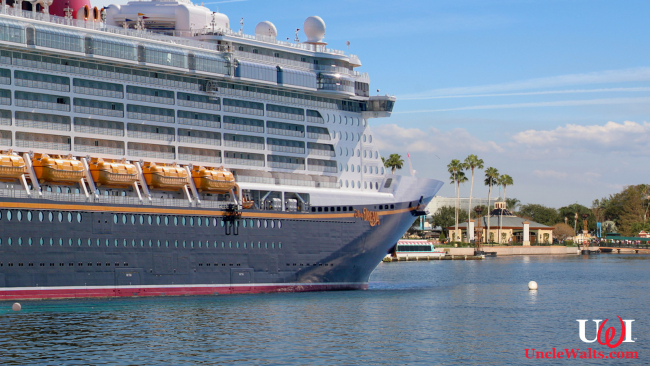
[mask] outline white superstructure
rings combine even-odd
[[[344,196],[366,201],[387,194],[384,168],[368,124],[368,118],[389,117],[394,103],[394,97],[369,95],[369,76],[353,70],[361,65],[358,57],[327,48],[324,41],[325,23],[318,17],[309,17],[304,24],[306,43],[278,41],[276,27],[269,21],[258,23],[254,36],[232,31],[228,17],[184,0],[159,1],[132,1],[125,5],[110,5],[104,13],[105,22],[87,21],[16,9],[7,5],[0,6],[0,146],[19,152],[35,151],[56,154],[191,165],[223,166],[234,171],[243,189],[295,186],[315,197],[330,198],[329,190],[336,190]]]

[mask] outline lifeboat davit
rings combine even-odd
[[[24,160],[21,156],[13,154],[11,151],[6,151],[1,153],[0,154],[0,180],[11,180],[18,179],[24,174],[26,165]]]
[[[41,153],[36,153],[32,159],[33,166],[37,179],[41,182],[64,183],[78,183],[85,175],[84,169],[82,163],[70,156],[64,157],[55,155],[51,156]]]
[[[118,162],[110,161],[106,161],[101,158],[91,158],[89,168],[93,179],[97,186],[122,187],[127,187],[138,181],[138,175],[136,165],[128,163],[124,161]]]
[[[229,192],[236,187],[235,179],[233,173],[221,167],[216,169],[212,169],[198,166],[192,170],[192,175],[196,188],[201,191],[220,193],[225,193]]]
[[[180,189],[188,183],[189,176],[187,171],[183,168],[175,165],[163,165],[165,164],[158,165],[155,163],[145,162],[143,168],[143,174],[147,183],[150,188],[169,189],[175,190]]]

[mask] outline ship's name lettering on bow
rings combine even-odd
[[[376,226],[380,225],[380,221],[378,212],[376,212],[370,211],[365,208],[364,207],[363,211],[355,210],[354,215],[355,218],[360,218],[364,220],[369,222],[370,226]]]

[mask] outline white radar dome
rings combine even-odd
[[[307,43],[321,43],[325,35],[325,31],[326,27],[324,21],[318,16],[310,16],[305,20],[303,28],[306,36],[308,37]]]
[[[269,21],[263,21],[259,23],[258,23],[255,29],[255,35],[258,36],[264,36],[271,37],[275,39],[277,36],[277,30],[273,23]]]

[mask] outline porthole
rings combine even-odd
[[[153,219],[151,215],[147,215],[147,221],[149,225],[152,225],[153,221]]]
[[[178,217],[176,216],[174,216],[173,221],[174,225],[177,226],[178,224]]]
[[[140,243],[140,247],[144,247],[144,242],[141,238]]]
[[[271,228],[274,228],[275,226],[275,220],[271,220]]]
[[[27,221],[31,222],[32,220],[32,213],[31,211],[27,211],[26,217],[27,219]]]
[[[360,157],[361,153],[360,155],[360,149],[357,149],[357,157]]]
[[[367,141],[367,137],[364,133],[363,138],[363,142],[366,142]]]
[[[343,149],[341,146],[339,149],[339,155],[342,156],[343,154]]]
[[[194,217],[190,217],[189,220],[189,224],[190,226],[194,226]]]
[[[114,216],[113,218],[114,224],[117,224],[118,222],[118,215],[116,214],[112,215]]]
[[[243,244],[243,248],[246,249],[247,248],[247,244],[245,241]]]
[[[353,181],[351,181],[351,188],[354,188],[355,186],[355,182]]]
[[[135,247],[136,246],[136,242],[135,239],[132,239],[131,245],[133,246],[131,247]]]
[[[369,135],[369,142],[372,143],[372,135]]]
[[[247,226],[247,221],[245,220],[243,220],[243,227],[246,228]]]
[[[252,219],[250,219],[249,224],[252,229],[254,226],[254,220]]]
[[[278,227],[279,229],[282,228],[282,221],[279,221],[278,219]]]
[[[220,221],[220,226],[223,227],[225,226],[223,225],[225,225],[223,220]]]
[[[7,238],[7,245],[10,246],[12,245],[12,238],[8,237],[10,238]]]
[[[364,150],[363,157],[366,158],[367,156],[367,151]]]
[[[183,248],[187,247],[186,246],[186,241],[182,241],[184,242],[181,244],[183,244]]]
[[[347,172],[349,168],[347,164],[345,166],[346,173]]]
[[[43,238],[41,237],[39,240],[39,245],[42,246],[43,246],[44,242]]]
[[[203,221],[201,217],[197,217],[197,226],[200,226],[198,227],[202,226],[202,221]]]
[[[346,126],[348,123],[348,117],[346,117],[348,116],[344,117],[344,122]]]
[[[126,214],[122,214],[122,223],[125,224],[126,224],[128,219],[127,220],[127,216]]]
[[[378,182],[375,182],[375,189],[378,190],[379,189]]]
[[[181,225],[184,226],[186,225],[186,217],[184,216],[182,217],[181,218]]]
[[[131,224],[135,225],[138,220],[138,217],[137,219],[136,215],[128,215],[130,216],[130,220]],[[143,217],[140,215],[138,215],[139,219],[141,225],[143,222]]]
[[[339,171],[343,171],[343,164],[341,163],[339,163]]]
[[[360,174],[361,170],[360,165],[357,165],[357,172],[359,172]]]
[[[381,174],[384,175],[385,171],[383,166],[381,169]]]
[[[210,218],[205,218],[205,226],[208,227],[210,226]]]
[[[178,246],[178,242],[179,241],[175,240],[174,245],[177,249]]]
[[[127,245],[127,240],[125,239],[123,239],[123,246],[126,247],[127,247],[128,243]]]
[[[50,222],[53,222],[54,220],[54,213],[50,211],[48,214],[48,218]],[[6,213],[9,214],[9,212]],[[8,219],[10,219],[9,217]]]
[[[354,173],[355,169],[354,165],[351,165],[350,167],[352,173],[353,171]]]
[[[165,215],[164,220],[165,225],[169,225],[169,218],[170,217],[166,216]]]
[[[53,238],[50,238],[49,241],[49,245],[52,246],[53,246]]]
[[[361,134],[359,133],[357,133],[357,141],[360,141],[361,137]]]
[[[350,187],[349,186],[349,182],[350,181],[346,180],[345,183],[346,188]]]
[[[114,242],[114,246],[117,247],[118,247],[119,243],[118,245],[118,239],[115,239]]]
[[[32,246],[32,239],[30,236],[28,239],[28,245],[31,246]]]
[[[343,123],[342,122],[342,116],[340,115],[338,116],[339,124]]]
[[[261,220],[258,219],[257,222],[257,227],[260,228],[261,226]]]
[[[362,121],[364,128],[366,126],[367,122],[366,118],[365,120],[364,118]]]
[[[161,224],[161,217],[157,215],[156,216],[156,224],[159,225]]]
[[[16,210],[16,217],[17,221],[22,221],[22,211],[18,210],[17,212]]]
[[[361,185],[360,181],[357,181],[357,186],[360,190],[361,189]]]
[[[62,212],[58,212],[58,220],[59,222],[63,222],[63,216]]]
[[[341,140],[342,140],[342,134],[339,130],[338,135],[338,139]]]
[[[144,220],[145,220],[143,215],[138,215],[138,220],[141,226],[142,225],[144,224]]]
[[[81,213],[77,213],[77,219],[78,223],[81,223],[82,221],[82,215]]]
[[[364,166],[364,173],[367,173],[367,166]]]
[[[367,189],[367,182],[364,181],[364,189]]]
[[[378,153],[378,151],[375,151],[375,159],[378,159],[379,158]]]
[[[268,220],[264,220],[264,228],[268,228]]]
[[[22,239],[20,236],[17,241],[18,245],[21,246],[22,246]]]
[[[68,242],[69,246],[72,246],[73,244],[73,239],[71,238],[69,238]]]
[[[80,237],[78,240],[78,246],[80,247],[82,244],[82,240]],[[89,244],[90,246],[90,243]]]
[[[345,140],[347,141],[349,139],[348,134],[348,132],[345,132]]]

